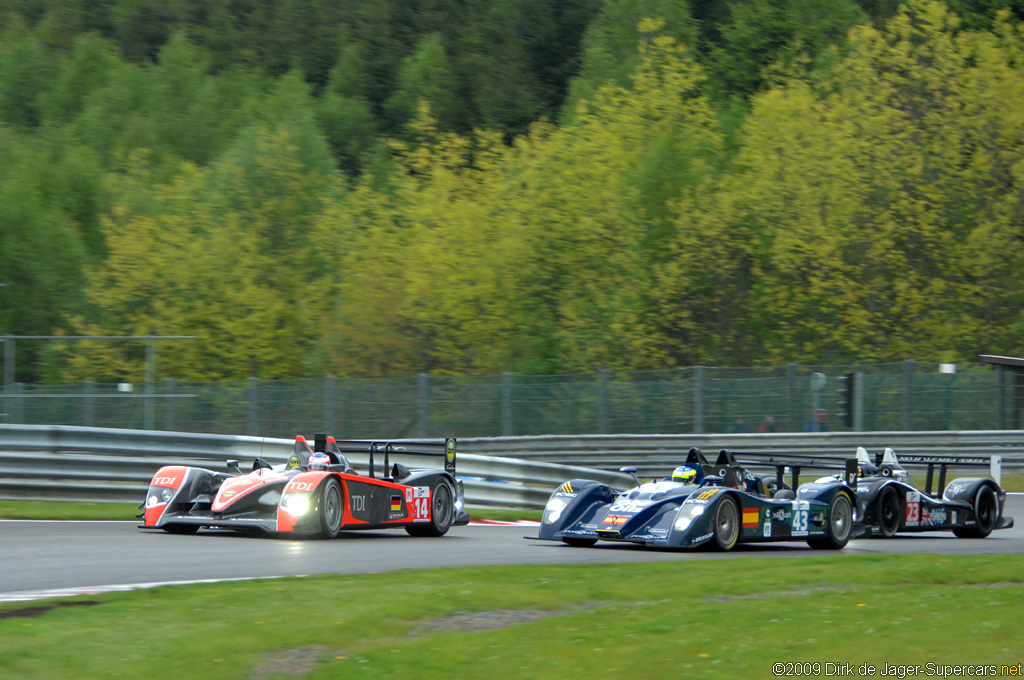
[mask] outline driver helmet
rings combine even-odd
[[[327,470],[331,462],[329,456],[323,452],[316,452],[309,458],[308,465],[308,470],[313,471],[322,471]]]
[[[860,462],[858,466],[858,476],[862,478],[867,477],[876,476],[878,472],[878,468],[873,464],[869,462]]]
[[[681,465],[674,470],[672,474],[672,481],[687,484],[696,484],[697,476],[697,471],[692,467],[688,465]]]

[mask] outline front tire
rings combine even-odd
[[[454,519],[454,495],[448,482],[440,480],[432,484],[430,512],[430,522],[406,526],[406,531],[410,536],[425,537],[439,537],[445,535],[451,526]]]
[[[562,537],[562,542],[570,546],[577,547],[589,547],[594,545],[597,543],[597,539],[573,537]]]
[[[163,526],[162,529],[168,533],[184,535],[192,535],[198,532],[199,528],[199,525],[189,524],[169,524]]]
[[[849,496],[845,493],[837,493],[833,499],[829,509],[828,528],[826,536],[808,539],[808,544],[813,548],[838,550],[844,548],[847,544],[851,535],[853,519],[853,505]]]
[[[333,476],[325,482],[322,491],[318,511],[319,527],[318,536],[327,539],[335,538],[339,531],[343,514],[343,496],[339,482]]]
[[[956,536],[962,538],[986,538],[996,526],[1001,515],[998,498],[994,490],[989,485],[983,485],[977,491],[974,500],[975,525],[954,528],[953,531]]]
[[[877,509],[879,536],[885,538],[889,538],[895,535],[899,529],[901,513],[899,494],[890,486],[886,486],[881,491],[877,501]]]
[[[740,515],[738,503],[731,495],[727,495],[716,507],[714,518],[713,539],[712,544],[717,550],[724,551],[731,550],[737,543],[740,531]]]

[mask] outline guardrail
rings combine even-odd
[[[463,479],[468,505],[541,508],[556,485],[573,478],[591,478],[622,488],[630,486],[631,478],[616,471],[621,466],[634,465],[642,477],[661,477],[683,461],[687,450],[694,446],[713,453],[723,448],[739,451],[850,457],[858,445],[875,451],[887,446],[907,455],[1000,455],[1005,472],[1024,471],[1024,431],[817,433],[730,435],[604,435],[474,438],[459,439],[458,476]],[[0,425],[0,499],[67,500],[98,502],[140,502],[152,474],[162,465],[187,465],[227,470],[225,460],[261,457],[273,463],[284,462],[293,447],[294,440],[168,432],[39,425]],[[356,468],[366,469],[368,457],[349,456]],[[415,466],[421,464],[394,453],[392,460]]]
[[[60,426],[0,425],[0,499],[85,501],[90,502],[141,502],[153,475],[162,465],[184,465],[227,471],[227,459],[250,460],[258,456],[274,464],[285,462],[294,445],[294,440],[251,437]],[[568,479],[586,477],[620,487],[629,487],[632,478],[624,474],[574,466],[467,453],[460,442],[456,471],[464,485],[468,505],[542,508],[554,487]],[[414,467],[423,466],[423,460],[393,452],[389,459]],[[369,455],[345,453],[356,469],[367,470]]]
[[[460,450],[488,456],[505,456],[606,470],[616,470],[625,465],[636,466],[641,477],[663,475],[684,461],[686,452],[693,446],[714,454],[724,448],[741,452],[770,452],[780,455],[791,454],[841,458],[852,457],[858,447],[863,446],[873,453],[889,446],[902,455],[1001,455],[1005,472],[1024,472],[1024,430],[977,431],[747,434],[715,435],[605,435],[474,438],[460,441]]]

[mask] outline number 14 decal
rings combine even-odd
[[[429,519],[429,514],[430,498],[416,498],[413,503],[413,519]]]

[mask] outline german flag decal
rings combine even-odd
[[[390,496],[390,508],[391,512],[400,512],[402,508],[402,501],[401,496]]]
[[[746,529],[749,528],[757,528],[759,525],[759,510],[756,508],[748,508],[743,510],[742,528]]]

